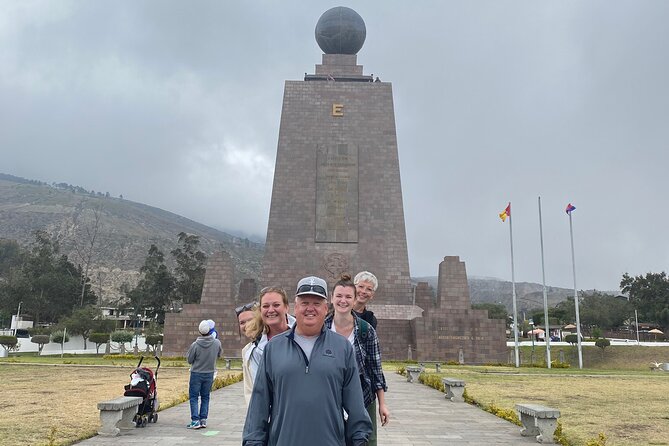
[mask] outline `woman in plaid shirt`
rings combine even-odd
[[[378,411],[382,426],[389,421],[389,411],[385,403],[385,394],[387,387],[381,364],[381,354],[377,335],[373,327],[365,321],[356,316],[352,312],[356,294],[356,288],[349,274],[344,274],[334,286],[331,296],[331,301],[334,312],[325,319],[325,327],[347,338],[355,350],[365,405],[372,421],[373,429],[367,445],[372,446],[377,446],[376,435],[377,426],[376,419],[376,399],[379,398]]]

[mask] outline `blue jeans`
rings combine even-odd
[[[209,402],[211,389],[213,382],[214,373],[203,373],[191,372],[189,384],[189,393],[191,420],[193,421],[206,420],[208,416]],[[198,409],[198,396],[201,401],[199,412]]]

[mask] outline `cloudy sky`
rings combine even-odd
[[[324,10],[341,5],[353,7],[367,23],[367,40],[357,58],[365,71],[393,84],[411,276],[435,275],[444,255],[460,255],[471,275],[511,279],[509,225],[497,217],[511,200],[516,281],[542,282],[537,198],[541,195],[547,284],[573,287],[567,202],[576,206],[573,216],[577,288],[582,289],[617,290],[622,273],[641,274],[666,270],[669,260],[669,238],[666,234],[669,151],[669,1],[400,1],[336,3],[317,1],[56,1],[0,0],[0,172],[51,182],[66,182],[166,209],[214,227],[264,237],[267,224],[284,80],[299,80],[322,59],[314,37],[314,26]]]

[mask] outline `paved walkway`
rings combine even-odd
[[[446,445],[471,446],[538,444],[533,438],[521,437],[519,427],[466,403],[455,403],[446,401],[443,393],[418,383],[408,383],[405,378],[395,373],[386,373],[389,389],[386,398],[391,414],[390,423],[384,427],[379,426],[379,445],[426,446]],[[238,383],[216,391],[212,395],[208,428],[192,431],[185,428],[190,419],[188,402],[160,412],[158,422],[145,428],[135,428],[118,437],[94,437],[77,444],[86,446],[129,445],[165,446],[196,445],[240,446],[246,409],[243,396],[242,384]],[[161,386],[158,380],[158,393]]]

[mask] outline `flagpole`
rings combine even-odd
[[[543,295],[544,311],[545,329],[546,359],[547,368],[551,369],[550,336],[549,321],[547,296],[545,276],[544,251],[543,238],[542,223],[541,200],[538,196],[539,224],[541,253],[542,275]]]
[[[515,276],[514,263],[513,248],[512,225],[512,221],[511,212],[509,212],[510,243],[511,263],[512,285],[512,292],[513,314],[514,339],[515,361],[515,367],[517,368],[520,366],[519,355],[518,326],[517,315],[516,289],[515,288]],[[510,208],[510,202],[509,204],[509,210]]]
[[[572,219],[571,212],[568,212],[569,217],[570,233],[571,244],[572,266],[573,271],[574,291],[575,313],[576,318],[577,338],[579,369],[583,369],[582,351],[581,336],[581,332],[579,310],[579,302],[576,283],[575,262],[574,249],[573,234]]]

